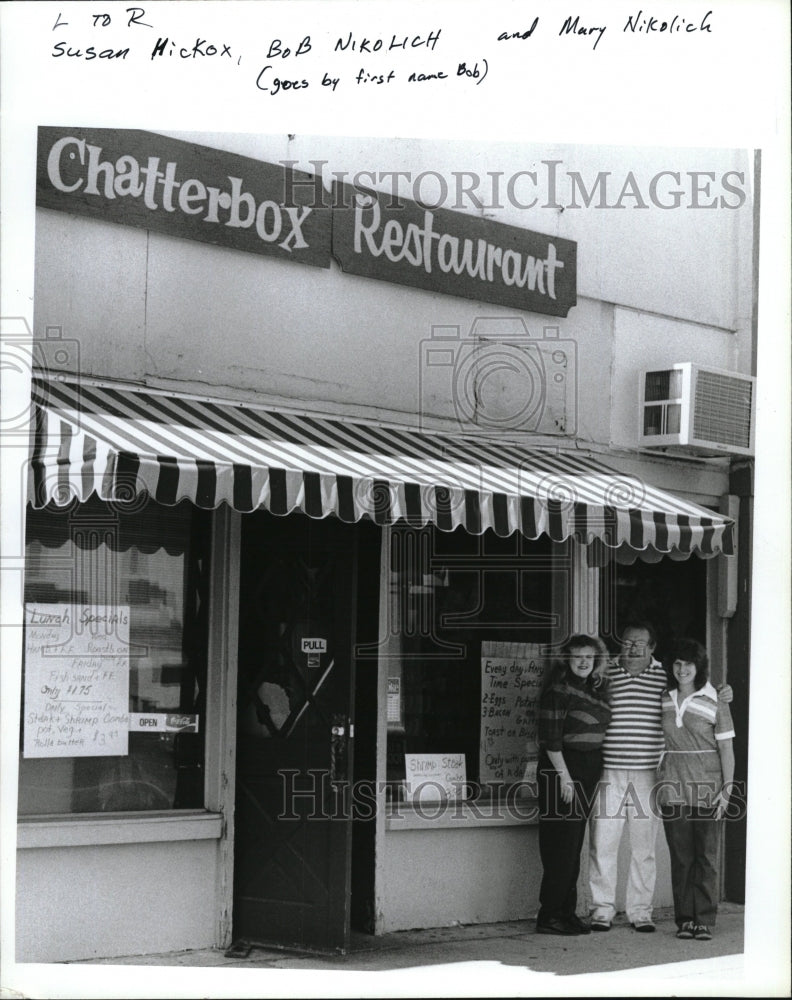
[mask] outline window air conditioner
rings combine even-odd
[[[755,381],[753,377],[715,369],[688,362],[674,364],[668,369],[642,372],[641,377],[641,394],[639,440],[646,447],[680,447],[703,454],[724,454],[752,455],[754,450],[755,416]]]

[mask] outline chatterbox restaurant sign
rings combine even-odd
[[[343,272],[554,316],[565,316],[576,301],[576,242],[440,208],[428,208],[413,201],[335,183],[330,205],[316,194],[322,189],[312,174],[148,132],[125,130],[41,127],[39,131],[36,205],[327,269],[335,257]]]
[[[391,208],[392,196],[373,192],[366,193],[336,185],[334,204],[353,205],[353,209],[335,209],[333,217],[333,254],[346,272],[540,313],[565,316],[576,301],[576,243],[444,209],[430,210],[411,201],[403,200]]]
[[[39,128],[37,206],[56,209],[208,243],[329,268],[330,264],[330,210],[310,207],[295,197],[288,206],[284,205],[284,168],[249,158],[145,132],[121,130]]]

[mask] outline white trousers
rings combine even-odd
[[[605,768],[602,773],[600,793],[594,805],[590,822],[590,863],[589,872],[593,919],[611,922],[616,912],[616,894],[619,845],[626,824],[629,838],[630,856],[628,879],[626,889],[626,913],[630,922],[651,919],[656,876],[655,845],[662,821],[650,809],[651,792],[656,782],[656,769],[640,770]]]

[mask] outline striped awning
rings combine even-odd
[[[639,551],[649,556],[732,553],[732,521],[610,468],[588,455],[559,449],[533,449],[487,437],[466,437],[294,414],[240,403],[224,403],[148,390],[33,380],[34,423],[29,498],[36,509],[51,503],[60,506],[95,495],[107,501],[124,502],[146,494],[168,506],[186,500],[209,510],[223,503],[242,513],[262,508],[281,516],[297,510],[318,519],[332,514],[349,523],[368,518],[383,525],[402,520],[415,526],[433,524],[443,530],[464,529],[477,535],[489,528],[503,537],[517,531],[532,539],[544,534],[559,542],[571,537],[598,550]]]

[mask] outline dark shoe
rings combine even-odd
[[[567,922],[572,926],[576,928],[579,934],[589,934],[591,931],[591,927],[588,922],[585,921],[576,914],[573,914],[567,918]]]
[[[695,940],[708,941],[712,939],[712,934],[709,928],[705,925],[695,925],[693,932],[693,936]]]
[[[693,921],[684,921],[675,935],[679,939],[693,939],[695,928]]]
[[[568,921],[558,918],[550,917],[537,920],[536,931],[540,934],[547,934],[571,936],[576,935],[580,933],[576,927]]]
[[[641,933],[653,933],[656,929],[655,925],[650,919],[644,919],[642,920],[638,920],[632,923],[632,926],[635,931]]]
[[[608,932],[611,928],[611,922],[603,919],[595,918],[591,920],[590,929],[595,932]]]

